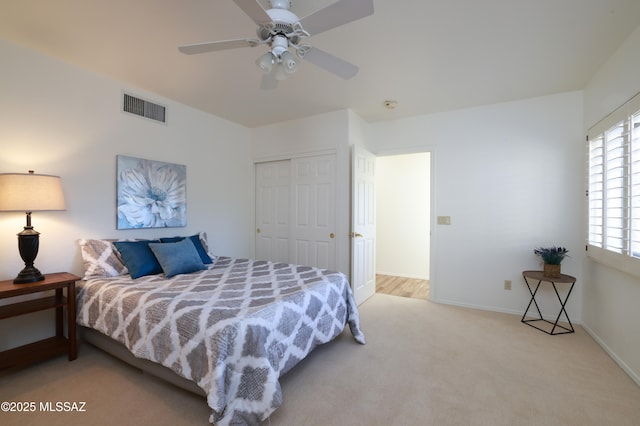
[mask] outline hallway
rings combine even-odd
[[[429,300],[429,280],[398,277],[378,274],[376,277],[376,292],[379,293],[398,296],[425,300]]]

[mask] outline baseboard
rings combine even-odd
[[[612,349],[608,347],[604,341],[591,329],[587,326],[583,324],[582,327],[602,348],[631,379],[640,387],[640,376],[627,365]]]
[[[376,271],[376,275],[380,275],[397,277],[404,278],[412,279],[425,280],[429,280],[429,277],[421,276],[414,276],[400,273],[386,272]]]
[[[463,303],[446,299],[441,299],[430,299],[431,302],[436,303],[449,305],[480,310],[510,314],[517,316],[521,318],[523,314],[523,310],[509,309],[491,306],[479,305]],[[544,315],[543,316],[544,319],[554,322],[556,320],[557,312],[556,316]],[[572,324],[577,325],[582,325],[581,320],[579,319],[570,318]],[[566,322],[561,319],[560,322]]]

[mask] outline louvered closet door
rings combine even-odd
[[[291,167],[290,160],[256,163],[256,259],[289,263],[290,209],[290,171]]]
[[[336,155],[319,156],[291,159],[292,206],[290,251],[292,263],[336,270],[337,266],[335,237],[336,215]]]

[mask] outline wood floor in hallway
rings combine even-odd
[[[429,298],[429,280],[416,279],[377,274],[376,277],[376,292],[386,294],[404,297],[428,300]]]

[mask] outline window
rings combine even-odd
[[[588,135],[588,252],[590,257],[636,275],[640,276],[640,94],[589,130]]]

